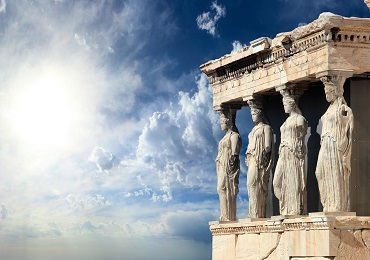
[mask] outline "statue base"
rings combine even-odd
[[[210,222],[210,228],[213,237],[212,242],[212,260],[223,260],[245,259],[252,260],[256,259],[277,260],[321,260],[370,259],[370,217],[361,217],[352,212],[339,212],[327,213],[319,212],[317,213],[311,213],[307,216],[300,216],[293,218],[290,216],[280,216],[269,219],[249,219],[230,222]]]

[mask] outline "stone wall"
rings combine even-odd
[[[210,227],[213,237],[213,260],[255,260],[265,259],[268,260],[302,260],[306,259],[315,260],[333,259],[338,260],[363,260],[370,259],[370,217],[342,216],[332,216],[321,213],[314,213],[309,216],[290,219],[279,216],[256,221],[246,220],[241,220],[231,223],[210,222]]]

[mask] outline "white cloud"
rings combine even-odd
[[[172,37],[178,28],[169,9],[162,7],[158,8],[156,2],[143,0],[113,1],[37,1],[8,1],[7,13],[13,13],[2,20],[0,44],[0,67],[2,83],[0,87],[0,173],[2,181],[0,185],[0,195],[3,204],[0,208],[1,230],[0,240],[5,243],[13,243],[13,255],[32,250],[32,246],[45,253],[60,250],[67,244],[85,245],[98,234],[104,234],[101,240],[118,241],[127,235],[152,236],[157,231],[156,237],[175,236],[175,232],[165,232],[163,226],[153,226],[152,221],[174,206],[183,194],[183,189],[209,189],[214,178],[208,171],[214,167],[214,149],[217,144],[213,134],[216,115],[212,110],[211,89],[204,75],[198,77],[196,85],[192,72],[173,80],[166,75],[165,70],[176,65],[169,57],[160,57],[154,61],[141,59],[153,38]],[[20,138],[10,122],[9,109],[14,107],[14,101],[29,88],[33,90],[35,79],[53,77],[68,101],[52,122],[62,122],[60,115],[65,116],[70,126],[64,137],[52,131],[40,131],[38,136],[28,135],[30,128],[24,127],[25,134],[34,145],[29,145]],[[59,143],[42,145],[48,135]],[[28,238],[35,238],[30,246],[23,242]],[[51,123],[50,119],[39,118],[38,122]],[[100,250],[110,253],[108,245]],[[49,242],[45,237],[51,237],[57,239]],[[101,171],[109,171],[109,174],[101,174],[96,167]],[[199,251],[209,251],[205,246]],[[119,249],[126,252],[121,243]],[[100,245],[97,239],[93,246]],[[57,125],[49,129],[60,129]]]
[[[215,219],[215,213],[209,210],[200,210],[194,211],[178,210],[178,211],[165,214],[161,218],[162,223],[165,227],[166,232],[170,234],[178,237],[182,237],[186,239],[204,242],[211,242],[212,235],[208,233],[209,227],[208,223],[211,219]]]
[[[242,49],[247,46],[246,44],[242,44],[241,42],[235,40],[235,41],[232,42],[233,49],[232,49],[231,53],[236,52]]]
[[[113,54],[114,53],[114,49],[110,46],[107,46],[108,51]]]
[[[6,11],[6,1],[4,0],[0,0],[0,13],[5,13]]]
[[[98,229],[97,228],[90,220],[86,220],[81,223],[72,223],[70,227],[70,230],[76,232],[82,233],[89,232],[93,232]]]
[[[109,222],[111,223],[99,223],[97,226],[97,228],[103,232],[105,234],[110,234],[121,233],[127,235],[132,234],[133,230],[130,224],[126,223],[122,225],[119,224],[114,221]]]
[[[154,164],[163,168],[166,164],[166,160],[177,161],[191,157],[196,156],[200,157],[209,154],[213,149],[215,142],[214,135],[209,135],[209,129],[214,129],[214,124],[217,119],[217,115],[212,109],[212,99],[211,88],[208,84],[207,77],[203,74],[197,80],[198,91],[191,97],[185,92],[179,92],[179,100],[177,105],[173,104],[167,109],[161,112],[154,112],[149,121],[144,128],[140,137],[137,152],[137,156],[147,162],[153,162]]]
[[[66,199],[69,204],[71,208],[75,208],[79,209],[88,210],[94,209],[107,207],[112,205],[110,201],[106,200],[102,195],[98,194],[95,196],[84,196],[72,194],[69,194],[66,198]]]
[[[74,38],[81,47],[83,47],[86,51],[90,51],[90,46],[88,45],[86,40],[85,37],[81,36],[76,33],[75,32]]]
[[[220,4],[217,3],[217,1],[213,1],[211,5],[211,11],[205,12],[199,15],[198,16],[196,20],[197,22],[198,28],[202,30],[206,30],[207,32],[208,33],[215,37],[219,35],[218,34],[216,28],[216,27],[218,20],[226,15],[226,8]]]
[[[217,143],[215,136],[218,128],[215,124],[217,120],[217,115],[212,109],[212,99],[211,88],[207,80],[206,76],[202,74],[198,78],[197,83],[198,91],[191,97],[189,93],[183,92],[179,92],[179,97],[178,104],[173,104],[168,108],[161,112],[154,112],[145,126],[139,138],[139,143],[136,152],[136,160],[140,163],[151,165],[151,169],[159,178],[159,180],[153,179],[152,175],[141,174],[141,183],[146,182],[149,186],[151,190],[145,189],[138,194],[152,194],[153,201],[168,201],[173,198],[173,194],[172,190],[173,186],[177,187],[206,186],[209,181],[208,177],[202,175],[202,169],[214,168],[214,165],[204,165],[203,162],[213,161]]]
[[[115,164],[114,160],[114,156],[108,151],[101,147],[97,146],[96,146],[89,157],[88,160],[95,163],[101,172],[102,171],[108,172]]]
[[[6,219],[8,216],[8,210],[5,205],[0,205],[1,210],[0,211],[1,219]]]

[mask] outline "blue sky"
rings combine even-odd
[[[326,10],[344,16],[370,17],[370,11],[361,0],[262,0],[258,1],[228,0],[121,0],[74,1],[70,0],[0,0],[0,234],[0,259],[113,259],[211,259],[211,237],[207,222],[218,219],[219,214],[214,161],[217,151],[217,144],[222,136],[217,115],[212,109],[212,95],[207,79],[199,70],[199,65],[227,54],[259,37],[266,36],[272,38],[278,33],[291,30],[303,23],[309,23]],[[248,212],[244,157],[248,132],[253,126],[247,108],[238,113],[237,124],[244,140],[241,159],[240,195],[238,201],[238,218],[244,218]]]

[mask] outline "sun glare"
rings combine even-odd
[[[67,141],[72,124],[73,113],[71,105],[71,97],[68,96],[68,86],[64,86],[63,78],[50,75],[31,81],[17,94],[14,103],[14,108],[11,114],[11,119],[13,123],[15,130],[22,140],[37,147],[42,147],[54,145],[58,146]]]

